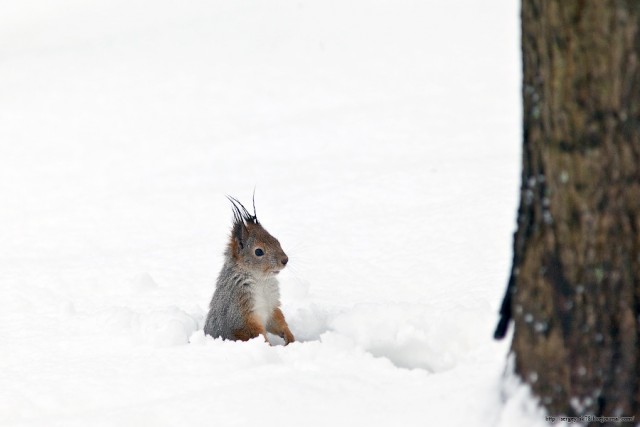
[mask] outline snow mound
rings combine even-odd
[[[136,312],[128,308],[120,307],[103,310],[101,317],[101,321],[110,331],[129,332],[133,342],[158,347],[167,347],[187,344],[191,335],[201,327],[203,316],[202,312],[189,313],[175,306],[170,306],[144,313]]]
[[[478,325],[477,318],[487,316],[487,310],[458,307],[455,311],[433,307],[426,309],[422,306],[396,303],[391,305],[373,304],[359,305],[350,310],[339,315],[330,322],[330,326],[333,331],[350,338],[358,345],[375,356],[388,358],[394,365],[404,368],[419,368],[434,372],[446,371],[454,367],[485,340],[488,335]]]
[[[157,347],[173,346],[187,344],[192,333],[196,331],[199,326],[198,321],[199,319],[187,313],[176,307],[172,307],[162,310],[157,310],[147,314],[138,316],[136,325],[135,325],[141,339],[145,342]]]
[[[297,341],[312,341],[319,340],[322,334],[329,330],[329,325],[332,314],[329,310],[322,308],[315,304],[296,308],[292,310],[285,306],[285,313],[289,326]]]
[[[158,285],[151,275],[147,271],[138,275],[131,280],[131,287],[133,291],[137,292],[142,293],[154,290],[158,288]]]

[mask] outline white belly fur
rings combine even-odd
[[[253,303],[253,312],[261,321],[265,328],[272,315],[274,309],[279,306],[279,289],[277,280],[274,278],[270,278],[263,281],[258,281],[252,285]]]

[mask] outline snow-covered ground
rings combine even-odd
[[[541,421],[524,389],[503,380],[508,344],[491,339],[510,263],[520,166],[519,29],[517,2],[322,0],[227,1],[127,0],[12,0],[1,2],[0,36],[0,424],[47,426],[227,426],[262,425],[295,426],[497,426],[529,425]],[[232,218],[227,193],[249,203],[255,185],[258,218],[281,242],[291,261],[281,276],[282,308],[298,341],[284,348],[274,336],[272,348],[257,339],[243,344],[204,337],[202,328]]]

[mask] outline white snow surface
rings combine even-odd
[[[526,390],[509,379],[507,364],[508,343],[491,340],[510,265],[520,166],[519,27],[517,2],[351,0],[196,1],[158,0],[10,0],[1,3],[0,26],[0,424],[27,426],[328,426],[504,426],[545,424]],[[205,336],[202,329],[232,219],[227,193],[250,205],[254,186],[258,218],[281,242],[291,261],[280,277],[283,311],[298,342],[285,347],[279,338],[271,336],[272,347],[259,339],[233,343]]]

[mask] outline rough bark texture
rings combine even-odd
[[[640,337],[639,333],[640,295],[640,1],[626,1],[522,0],[522,27],[524,130],[522,187],[511,277],[502,310],[503,319],[496,332],[497,338],[504,334],[509,318],[513,317],[515,329],[512,345],[516,371],[532,388],[551,415],[636,416],[636,422],[640,421]]]

